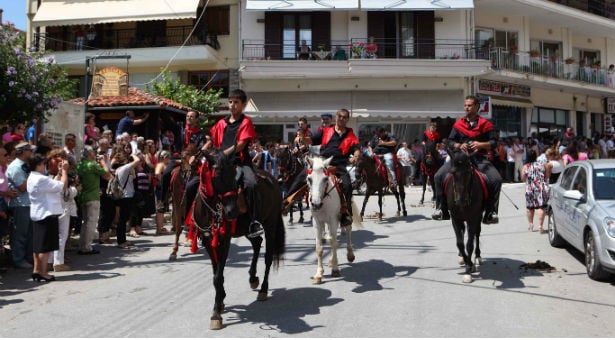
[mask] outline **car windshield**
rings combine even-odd
[[[594,169],[594,195],[597,200],[615,200],[615,168],[610,169]]]

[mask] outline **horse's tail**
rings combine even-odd
[[[360,210],[359,209],[354,201],[355,200],[351,200],[352,210],[352,217],[353,223],[357,228],[358,229],[363,229],[363,225],[361,221],[362,219],[359,213]]]
[[[273,265],[275,269],[279,268],[279,264],[282,259],[285,252],[285,228],[283,219],[281,214],[277,214],[274,232],[275,238],[273,241],[272,253],[273,261]]]

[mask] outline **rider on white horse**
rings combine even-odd
[[[349,162],[349,156],[354,155],[354,160],[358,159],[361,149],[359,141],[352,129],[346,126],[350,117],[350,112],[346,109],[342,108],[336,112],[336,122],[334,126],[326,127],[314,133],[312,137],[304,137],[304,144],[320,145],[320,155],[325,158],[333,157],[330,166],[334,166],[336,170],[335,176],[342,180],[341,184],[345,199],[342,209],[342,216],[341,225],[345,227],[352,224],[352,208],[351,204],[352,190],[351,180],[346,168]]]

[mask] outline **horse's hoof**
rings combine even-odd
[[[222,320],[212,320],[214,319],[210,320],[210,330],[219,330],[223,328]]]
[[[471,273],[475,273],[477,270],[476,265],[472,265],[471,269]]]
[[[482,261],[483,261],[481,257],[476,257],[475,260],[475,265],[479,266],[482,265]]]
[[[331,275],[333,277],[340,277],[341,275],[341,273],[339,269],[335,269],[337,270],[332,270]]]
[[[315,284],[319,285],[322,284],[322,277],[312,277],[312,283]]]
[[[397,211],[395,216],[398,217],[402,216],[401,215],[399,211]]]
[[[288,224],[289,226],[293,225],[293,221],[291,220],[289,220]]]
[[[259,279],[257,276],[254,281],[250,281],[250,285],[251,289],[257,289],[259,285],[260,281],[259,283]]]
[[[408,216],[407,215],[407,211],[404,211],[403,214],[404,217]]]
[[[267,292],[259,292],[257,296],[257,301],[266,301],[268,299],[268,295]]]
[[[464,274],[463,279],[463,283],[472,283],[473,281],[472,276],[469,274]]]
[[[348,262],[352,263],[353,261],[354,263],[355,258],[354,254],[347,254],[347,258]]]
[[[304,223],[304,221],[303,217],[300,217],[298,221],[298,223],[301,223],[299,224]]]
[[[169,257],[169,261],[176,261],[177,259],[177,255],[175,254],[171,254]]]
[[[464,261],[463,257],[459,256],[458,258],[458,262],[459,266],[463,266],[465,265],[465,261]]]

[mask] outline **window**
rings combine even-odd
[[[210,71],[205,71],[189,72],[189,84],[194,86],[203,91],[207,91],[211,88],[216,89],[222,89],[223,91],[222,97],[228,97],[229,89],[229,74],[228,70],[214,70]]]
[[[540,137],[555,136],[562,136],[567,126],[566,122],[568,121],[568,111],[564,110],[534,107],[532,114],[530,128],[530,134],[536,132]]]
[[[545,57],[549,57],[556,56],[556,58],[561,57],[562,46],[562,42],[558,42],[539,40],[530,40],[530,50],[535,51],[539,51],[540,55]]]
[[[230,6],[214,6],[212,7],[207,7],[205,17],[207,30],[208,34],[223,35],[230,35]]]
[[[515,136],[520,137],[521,126],[522,108],[517,107],[505,106],[493,105],[493,115],[492,122],[496,129],[500,131],[500,137],[510,137]]]
[[[582,194],[586,195],[587,193],[587,177],[586,170],[583,168],[579,168],[579,170],[574,180],[571,190],[577,190],[581,192]]]
[[[312,48],[312,16],[309,14],[296,14],[283,14],[283,58],[288,59],[295,59],[297,49],[305,39],[307,47]]]
[[[577,169],[577,167],[569,167],[564,170],[560,184],[561,187],[566,190],[569,190],[572,182],[572,180]]]

